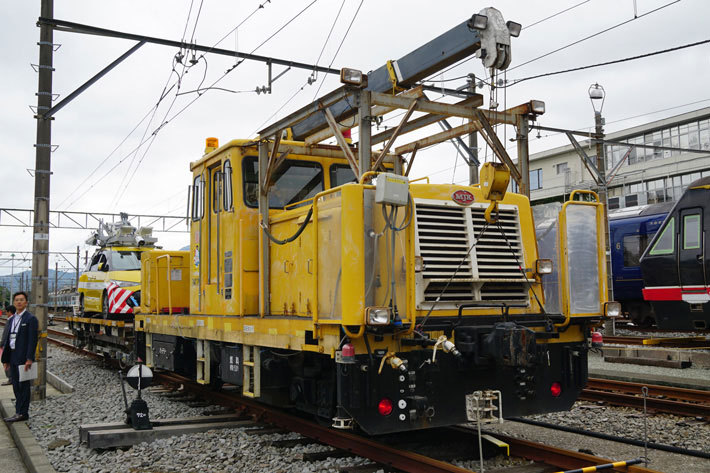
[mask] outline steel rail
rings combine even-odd
[[[671,445],[667,445],[650,442],[646,444],[643,440],[627,438],[618,436],[571,427],[539,421],[527,418],[512,418],[508,421],[513,421],[550,429],[562,431],[590,437],[641,447],[647,447],[655,450],[659,450],[694,457],[710,459],[710,453],[702,451],[685,449]],[[498,434],[492,434],[499,437]]]
[[[558,468],[569,469],[583,468],[613,462],[613,460],[588,454],[547,445],[503,434],[499,432],[487,431],[482,432],[508,444],[510,448],[510,455],[544,463]],[[638,466],[611,468],[610,471],[637,473],[659,473],[654,470]],[[451,428],[473,435],[477,434],[472,428],[458,426]]]
[[[632,394],[641,395],[642,386],[648,388],[648,397],[658,397],[663,396],[670,399],[682,400],[688,402],[695,402],[707,404],[710,408],[710,391],[665,386],[615,380],[598,378],[589,378],[587,384],[586,388],[597,390],[614,390],[628,394]]]
[[[710,417],[710,407],[706,404],[694,404],[686,402],[648,397],[646,401],[647,408],[652,411],[661,412],[683,416],[700,417]],[[619,406],[638,408],[643,408],[644,403],[644,399],[637,395],[631,395],[622,393],[586,389],[580,394],[579,399],[598,402],[600,401]]]

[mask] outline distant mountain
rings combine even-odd
[[[31,270],[26,270],[21,272],[17,272],[13,275],[7,274],[0,275],[0,286],[4,287],[15,292],[21,290],[29,291],[31,284]],[[59,289],[70,286],[75,288],[76,282],[76,272],[57,271],[56,274],[56,284]],[[53,293],[55,289],[55,269],[49,269],[48,276],[48,290]]]

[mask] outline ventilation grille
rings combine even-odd
[[[484,207],[463,207],[417,202],[416,207],[416,216],[418,247],[418,256],[422,257],[423,267],[421,275],[424,290],[417,293],[417,304],[429,306],[439,298],[438,307],[443,309],[458,304],[476,301],[528,301],[527,285],[515,257],[522,262],[522,251],[517,212],[515,208],[500,209],[500,229],[497,224],[489,226],[474,248],[468,254],[470,247],[485,226]],[[501,235],[501,229],[508,241]]]
[[[467,234],[466,213],[464,208],[448,207],[423,204],[417,204],[416,210],[419,247],[424,266],[423,277],[428,283],[424,292],[424,302],[433,302],[441,294],[441,301],[473,301],[473,276],[471,257],[467,253],[470,247]],[[446,284],[454,273],[456,274],[446,288]]]

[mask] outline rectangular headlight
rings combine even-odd
[[[121,288],[135,286],[139,286],[140,284],[139,282],[129,281],[117,280],[112,281]]]
[[[362,85],[363,81],[363,74],[360,70],[348,68],[341,68],[340,79],[341,83],[358,86]]]
[[[522,25],[519,23],[511,21],[505,22],[509,32],[509,34],[513,37],[519,37],[520,34],[522,29]]]
[[[540,100],[532,100],[530,103],[531,111],[533,114],[540,115],[545,113],[545,102]]]
[[[368,325],[386,325],[390,323],[390,309],[387,307],[366,307],[366,319]]]
[[[604,315],[607,317],[619,317],[621,314],[621,303],[614,301],[609,301],[604,304]]]
[[[536,262],[536,274],[551,274],[553,271],[553,264],[552,260],[548,259],[538,259]]]
[[[486,15],[478,14],[474,14],[469,21],[467,25],[471,29],[483,30],[486,29],[488,19]]]

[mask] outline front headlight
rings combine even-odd
[[[366,319],[368,325],[386,325],[390,323],[390,309],[387,307],[366,307]]]
[[[127,281],[115,280],[114,283],[120,287],[124,287],[139,286],[140,284],[139,282],[131,281]]]
[[[551,274],[553,271],[553,264],[552,260],[548,259],[538,259],[536,262],[536,274]]]
[[[621,314],[621,303],[614,301],[609,301],[604,304],[604,315],[607,317],[619,317]]]

